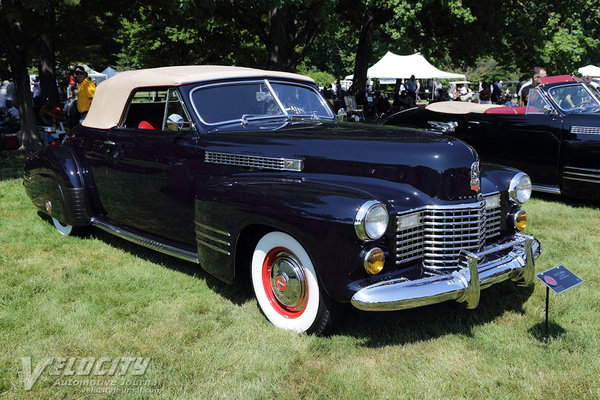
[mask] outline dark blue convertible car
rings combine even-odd
[[[226,282],[247,278],[252,284],[261,311],[279,328],[322,334],[332,327],[342,302],[369,311],[399,310],[453,299],[475,309],[482,289],[508,279],[524,285],[533,284],[534,261],[542,249],[534,237],[521,233],[528,219],[522,205],[531,197],[530,177],[518,170],[481,164],[475,150],[455,138],[420,131],[338,122],[311,78],[293,74],[234,67],[190,66],[123,72],[99,85],[86,121],[65,138],[26,160],[24,185],[35,206],[50,217],[59,232],[66,235],[91,225],[150,248],[199,264],[205,271]]]

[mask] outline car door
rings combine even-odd
[[[477,149],[483,160],[506,165],[522,170],[528,174],[536,186],[555,187],[559,184],[558,172],[563,122],[561,115],[540,95],[537,89],[533,89],[530,93],[530,101],[525,114],[478,114],[477,118],[471,117],[468,122],[471,133],[468,141]]]
[[[142,89],[134,93],[130,100],[125,120],[122,125],[111,130],[109,140],[111,148],[109,152],[110,163],[107,169],[107,176],[110,187],[110,198],[105,207],[109,220],[164,238],[191,245],[195,245],[194,226],[194,208],[193,187],[198,154],[197,147],[197,134],[176,88],[164,89]]]

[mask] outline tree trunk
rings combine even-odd
[[[36,36],[36,54],[38,62],[38,67],[39,73],[41,94],[43,101],[48,98],[52,100],[53,104],[57,106],[59,105],[59,95],[56,82],[55,67],[55,59],[53,38],[51,33],[42,33]]]
[[[16,100],[20,116],[20,125],[22,133],[22,144],[21,149],[27,151],[38,151],[43,147],[36,128],[36,118],[33,107],[30,88],[30,81],[25,61],[20,67],[11,62],[12,77],[15,84]]]
[[[297,28],[296,24],[297,14],[297,6],[287,5],[280,7],[275,7],[269,10],[269,31],[266,44],[268,56],[268,68],[272,70],[277,70],[295,72],[297,62],[295,59],[295,50],[294,45]]]
[[[14,83],[15,84],[16,104],[19,110],[22,135],[22,144],[21,149],[28,151],[36,151],[42,148],[42,144],[36,129],[36,117],[33,108],[28,71],[28,61],[27,57],[28,51],[23,31],[23,21],[13,17],[15,19],[0,19],[0,43],[4,46],[8,59]]]
[[[373,43],[374,16],[371,12],[367,11],[363,18],[363,22],[359,36],[358,46],[355,60],[355,64],[353,80],[350,90],[351,94],[356,97],[358,103],[362,103],[366,86],[368,65],[372,51]]]

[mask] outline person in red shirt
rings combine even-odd
[[[40,108],[39,115],[42,121],[46,125],[51,125],[57,127],[61,121],[65,121],[66,117],[65,113],[58,107],[56,106],[50,98],[47,98],[45,104]]]

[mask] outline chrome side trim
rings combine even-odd
[[[600,169],[584,168],[577,167],[565,166],[563,173],[563,179],[579,181],[593,183],[600,183]]]
[[[256,168],[265,169],[294,171],[299,172],[303,170],[303,160],[255,156],[230,153],[213,152],[207,151],[205,153],[205,162],[208,163]]]
[[[600,127],[596,127],[576,126],[572,126],[570,132],[574,134],[593,135],[600,135]]]
[[[230,233],[195,221],[195,227],[196,239],[198,246],[203,246],[228,256],[231,255],[229,250],[231,246],[229,239],[232,235]],[[204,232],[204,230],[208,231],[211,233]],[[215,236],[215,234],[220,236]]]
[[[229,237],[231,236],[230,233],[223,231],[207,225],[201,223],[197,221],[195,221],[195,225],[197,226],[225,236]]]
[[[103,230],[122,238],[143,246],[147,247],[165,254],[198,264],[199,262],[198,254],[178,247],[174,244],[171,244],[164,242],[157,238],[150,237],[123,226],[117,226],[93,216],[90,221],[91,224]]]
[[[216,246],[210,244],[202,240],[198,239],[197,238],[197,243],[207,247],[211,249],[226,255],[229,256],[231,255],[229,251],[224,250]]]
[[[559,187],[555,186],[537,185],[532,185],[532,190],[547,193],[556,194],[560,195],[561,191]]]
[[[458,269],[451,272],[411,281],[404,278],[396,279],[375,283],[356,292],[352,298],[351,302],[354,307],[367,311],[387,311],[407,309],[453,300],[465,303],[467,308],[472,309],[478,306],[481,290],[497,283],[510,279],[520,285],[526,286],[532,284],[534,280],[535,270],[534,260],[542,253],[541,244],[532,235],[517,234],[500,244],[490,246],[477,253],[461,251],[461,261],[457,263]]]

